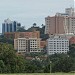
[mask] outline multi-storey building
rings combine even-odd
[[[64,18],[64,27],[65,33],[75,33],[75,13],[74,8],[70,7],[72,8],[67,8],[65,9],[65,13],[56,13],[57,16],[63,16]]]
[[[53,36],[55,37],[50,37],[47,41],[47,51],[48,55],[51,55],[57,53],[67,53],[69,50],[69,40],[67,38],[63,38],[59,36]]]
[[[6,32],[16,32],[17,30],[21,25],[21,24],[15,21],[11,21],[10,19],[6,19],[6,21],[5,19],[3,24],[2,22],[2,34],[4,34]]]
[[[8,32],[4,34],[5,37],[10,38],[15,38],[13,39],[22,38],[40,38],[40,32],[38,31],[34,31],[32,32]]]
[[[56,13],[56,16],[51,17],[49,16],[45,18],[45,34],[51,34],[49,35],[54,34],[65,34],[63,33],[67,34],[65,33],[71,33],[75,34],[75,15],[74,8],[70,7],[72,8],[67,8],[65,9],[65,13]]]
[[[65,13],[56,13],[57,16],[62,16],[67,17],[65,16],[74,17],[75,15],[75,13],[74,8],[70,7],[72,8],[67,8],[65,9]]]
[[[33,52],[42,52],[43,49],[40,47],[40,43],[41,39],[39,38],[17,38],[19,39],[14,39],[14,49],[17,50],[18,53]]]
[[[42,51],[40,47],[40,40],[42,39],[38,38],[39,39],[35,38],[29,38],[30,44],[30,52],[41,52]]]
[[[65,28],[66,33],[71,33],[75,34],[75,17],[64,17],[65,21],[64,20],[64,25],[66,29]]]
[[[49,16],[45,18],[45,26],[46,24],[45,29],[45,34],[51,34],[49,35],[54,34],[64,34],[65,33],[64,26],[64,17],[60,16],[55,16],[51,17]]]
[[[72,8],[67,8],[65,9],[65,13],[69,15],[67,16],[73,17],[71,16],[75,16],[75,13],[74,8],[70,7]]]
[[[28,51],[28,46],[27,48],[28,40],[25,38],[17,38],[19,39],[14,39],[14,49],[18,51],[16,52],[20,52],[23,53]]]

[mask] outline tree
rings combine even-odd
[[[6,69],[6,67],[3,61],[4,60],[0,60],[0,73],[4,73]]]
[[[73,58],[75,58],[75,44],[73,44],[69,46],[69,50],[68,55],[72,57]]]
[[[2,43],[0,45],[0,72],[3,73],[1,72],[6,73],[20,73],[18,72],[22,73],[21,72],[23,73],[25,70],[25,61],[24,57],[20,56],[17,56],[15,50],[14,50],[12,45],[8,44],[4,43],[6,44]],[[4,71],[2,70],[5,69]]]
[[[55,54],[48,57],[48,65],[46,65],[45,69],[44,67],[44,72],[49,72],[50,68],[49,66],[50,66],[49,60],[53,61],[52,62],[52,66],[51,64],[52,68],[52,72],[69,72],[75,70],[74,66],[73,68],[75,61],[75,59],[72,58],[66,54]]]
[[[33,23],[33,27],[36,27],[37,24],[35,23]]]
[[[8,38],[7,38],[3,35],[1,35],[0,38],[0,43],[5,43],[12,44],[13,46],[14,42],[14,39],[12,37]]]
[[[17,31],[18,32],[25,32],[26,31],[24,26],[20,27]]]
[[[56,63],[55,61],[53,68],[52,67],[53,72],[70,72],[73,65],[72,59],[67,57],[65,58],[59,59]]]

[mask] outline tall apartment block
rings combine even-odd
[[[40,43],[41,39],[39,38],[27,38],[29,39],[25,38],[17,38],[19,39],[14,39],[14,49],[17,50],[18,53],[22,53],[31,52],[42,52],[42,48],[40,47]]]
[[[67,34],[71,33],[75,34],[75,13],[74,8],[70,7],[72,8],[67,8],[65,9],[65,13],[56,13],[56,15],[52,17],[49,16],[45,18],[45,34],[50,34],[48,35],[55,34]]]
[[[75,13],[74,8],[70,7],[72,8],[67,8],[65,9],[65,13],[56,13],[57,16],[63,16],[64,18],[64,27],[65,33],[74,33],[75,35]]]
[[[67,53],[69,50],[69,40],[66,38],[65,38],[58,36],[53,36],[55,37],[50,37],[47,41],[47,54],[50,55],[57,53]]]
[[[51,17],[49,16],[45,18],[45,26],[46,24],[45,29],[45,34],[51,34],[49,35],[54,34],[64,34],[65,33],[64,26],[64,17],[60,16],[55,16]]]
[[[66,28],[67,32],[65,33],[71,33],[75,34],[75,17],[64,17],[65,19],[64,26],[66,26]]]
[[[6,21],[5,19],[3,24],[2,22],[2,34],[4,34],[6,32],[16,32],[17,30],[21,25],[21,24],[15,21],[11,21],[10,19],[6,19]]]

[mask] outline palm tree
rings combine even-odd
[[[33,27],[36,27],[37,24],[35,23],[33,23]]]

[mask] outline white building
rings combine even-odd
[[[69,15],[70,17],[75,16],[75,12],[73,7],[69,7],[71,8],[67,8],[65,9],[65,13]]]
[[[73,7],[69,7],[71,8],[66,8],[65,11],[65,13],[56,13],[56,16],[62,16],[67,17],[65,16],[74,17],[75,16],[75,12]]]
[[[67,38],[63,38],[59,36],[53,36],[55,37],[50,37],[47,41],[47,54],[50,55],[57,53],[67,53],[68,50],[69,52],[69,40]]]

